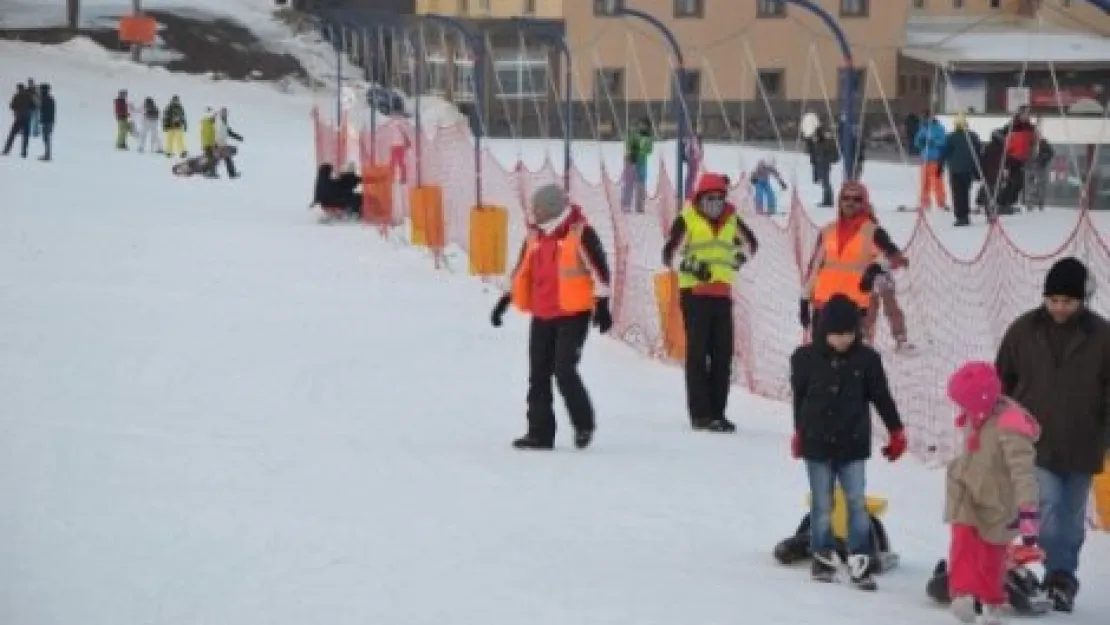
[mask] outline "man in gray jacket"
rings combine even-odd
[[[1070,256],[1055,263],[1045,278],[1043,305],[1015,319],[1003,338],[996,361],[1005,393],[1022,404],[1037,419],[1042,431],[1036,446],[1041,521],[1039,542],[1046,553],[1044,584],[1058,611],[1071,612],[1079,586],[1077,575],[1080,551],[1085,538],[1087,505],[1094,475],[1102,472],[1105,459],[1110,408],[1110,324],[1086,306],[1093,289],[1087,266]]]

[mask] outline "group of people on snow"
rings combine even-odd
[[[914,144],[922,159],[920,209],[928,210],[934,206],[946,210],[950,209],[944,177],[946,170],[957,226],[969,226],[975,181],[981,183],[973,202],[992,222],[1000,215],[1014,214],[1017,203],[1024,198],[1027,209],[1044,208],[1048,168],[1054,157],[1054,150],[1033,122],[1029,107],[1021,107],[1008,123],[992,132],[986,143],[968,125],[966,114],[956,114],[953,129],[950,133],[930,111],[926,113],[917,129]]]
[[[178,157],[182,160],[173,165],[172,171],[175,175],[188,176],[200,174],[208,178],[218,178],[217,165],[224,162],[229,178],[237,178],[239,174],[233,160],[238,150],[229,140],[243,141],[243,137],[231,128],[226,107],[216,110],[209,106],[204,109],[199,126],[201,154],[190,158],[185,139],[188,125],[185,109],[178,95],[173,95],[162,111],[153,97],[145,97],[140,106],[129,102],[127,90],[120,90],[113,102],[114,114],[116,122],[116,149],[129,150],[128,139],[135,138],[138,144],[136,151],[163,154],[168,158]],[[162,134],[166,137],[163,143]]]
[[[1091,477],[1102,470],[1110,426],[1110,325],[1086,306],[1093,290],[1087,268],[1074,257],[1057,261],[1046,278],[1041,304],[1015,321],[1005,335],[994,363],[967,362],[948,379],[947,395],[960,413],[955,423],[964,435],[964,448],[948,468],[945,519],[951,526],[947,579],[954,612],[962,619],[992,625],[1001,622],[1008,545],[1020,536],[1023,547],[1046,563],[1044,586],[1057,610],[1070,612],[1079,587],[1077,574]],[[896,462],[911,445],[868,326],[873,325],[876,281],[888,280],[909,261],[875,219],[866,186],[850,180],[839,190],[837,218],[820,232],[799,315],[810,337],[789,359],[795,431],[791,454],[804,462],[813,498],[807,532],[813,555],[812,578],[827,582],[845,575],[858,588],[875,590],[876,557],[865,500],[866,464],[871,454],[871,407],[876,409],[890,436],[881,453]],[[603,245],[581,209],[557,185],[538,188],[529,202],[530,229],[511,275],[510,287],[491,311],[491,324],[499,328],[510,305],[531,315],[526,433],[512,443],[518,449],[551,450],[555,444],[553,382],[565,401],[578,449],[587,448],[594,440],[598,421],[578,367],[591,324],[605,334],[614,325],[609,303],[611,275]],[[733,292],[737,274],[758,251],[758,241],[728,199],[729,177],[706,171],[672,226],[663,249],[663,263],[677,273],[687,347],[685,374],[688,416],[693,430],[725,433],[737,430],[726,414],[734,346]],[[834,540],[831,520],[835,488],[844,491],[849,533],[842,549]]]
[[[52,157],[52,138],[56,115],[56,104],[49,84],[43,83],[36,85],[34,79],[29,78],[26,83],[17,83],[15,92],[10,101],[10,108],[13,118],[4,146],[2,154],[6,156],[10,153],[17,138],[21,141],[21,158],[27,158],[30,138],[42,136],[44,151],[39,160],[50,161]]]

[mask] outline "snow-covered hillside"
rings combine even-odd
[[[0,157],[0,538],[0,623],[7,625],[275,625],[397,623],[409,625],[644,625],[764,623],[842,625],[877,622],[923,625],[951,621],[924,597],[924,583],[947,544],[940,518],[942,476],[934,467],[872,462],[869,489],[891,499],[886,524],[904,565],[881,579],[877,595],[811,583],[804,571],[774,565],[769,550],[798,524],[806,485],[802,467],[788,457],[788,407],[735,392],[730,412],[742,430],[732,438],[691,434],[685,425],[682,375],[595,334],[586,347],[584,372],[600,414],[597,445],[584,453],[569,451],[565,429],[556,454],[522,455],[507,444],[523,430],[526,322],[515,315],[498,331],[486,322],[495,295],[468,277],[435,270],[425,254],[383,240],[371,229],[318,226],[308,208],[314,166],[308,97],[278,94],[269,86],[211,81],[133,66],[78,41],[65,46],[43,47],[0,42],[0,84],[12,85],[29,75],[52,84],[59,102],[54,163]],[[228,105],[234,126],[244,135],[240,181],[173,178],[165,157],[113,150],[110,100],[121,87],[163,101],[178,93],[194,115],[204,106]],[[1094,625],[1110,614],[1110,539],[1097,534],[1086,545],[1078,610],[1067,622]],[[495,149],[511,155],[518,146],[497,142]]]

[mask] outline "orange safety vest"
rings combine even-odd
[[[857,233],[853,235],[841,251],[837,239],[837,227],[835,222],[826,226],[822,231],[823,260],[817,270],[812,299],[818,309],[836,294],[843,294],[853,301],[863,310],[870,305],[870,293],[860,288],[860,282],[868,266],[873,263],[877,255],[874,243],[875,224],[869,221],[864,223]]]
[[[577,224],[571,228],[566,238],[559,242],[558,273],[558,297],[559,307],[562,312],[570,314],[591,311],[595,305],[595,290],[593,277],[587,265],[581,240],[584,224]],[[538,235],[530,233],[526,242],[524,252],[512,277],[511,297],[513,305],[522,312],[532,311],[533,285],[533,256],[539,245]]]

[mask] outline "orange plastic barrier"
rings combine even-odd
[[[122,18],[119,23],[118,30],[119,40],[124,43],[130,43],[148,46],[154,43],[156,37],[158,25],[156,19],[143,15],[130,15]]]
[[[1110,531],[1110,454],[1108,454],[1104,463],[1104,472],[1094,477],[1093,491],[1095,504],[1095,514],[1097,522],[1100,528],[1104,530]]]
[[[443,192],[441,187],[436,185],[427,185],[412,188],[410,205],[411,215],[411,241],[413,245],[424,246],[434,250],[441,250],[445,244],[445,230],[443,206]]]
[[[391,171],[388,166],[381,166],[365,165],[362,171],[363,185],[363,206],[362,217],[364,222],[380,226],[388,226],[392,223],[393,209],[393,181]]]
[[[484,205],[472,207],[470,213],[469,254],[471,275],[482,276],[499,276],[505,274],[507,267],[508,212],[506,208],[501,206]]]
[[[671,270],[658,273],[654,277],[654,289],[657,305],[665,355],[669,358],[681,361],[685,359],[686,349],[686,340],[684,324],[680,303],[680,293],[677,274]]]

